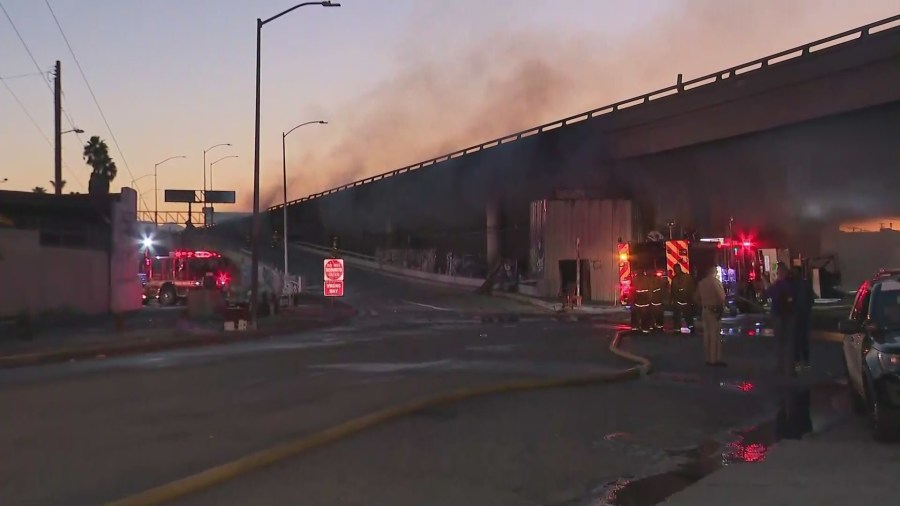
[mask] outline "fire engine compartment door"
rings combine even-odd
[[[643,270],[647,270],[654,275],[659,271],[666,272],[667,266],[665,244],[664,242],[647,242],[632,244],[630,254],[632,276]]]

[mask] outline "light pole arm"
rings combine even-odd
[[[260,27],[301,7],[311,5],[320,5],[324,7],[340,7],[340,3],[334,3],[330,1],[322,1],[318,2],[306,2],[299,4],[269,18],[259,22]]]
[[[283,138],[285,137],[300,127],[312,124],[327,124],[327,121],[319,120],[315,121],[310,121],[302,123],[296,126],[284,133],[283,134]]]

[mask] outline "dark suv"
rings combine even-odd
[[[897,429],[900,425],[900,273],[887,274],[884,270],[870,280],[865,281],[859,288],[848,319],[839,323],[839,331],[844,334],[843,347],[848,379],[854,406],[859,413],[869,413],[873,423],[874,434],[877,439],[885,439],[897,435]]]

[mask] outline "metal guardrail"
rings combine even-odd
[[[674,85],[549,123],[511,134],[418,163],[352,182],[288,202],[287,206],[330,195],[334,193],[377,181],[389,177],[420,169],[455,158],[519,140],[550,130],[653,101],[665,97],[719,82],[733,77],[809,55],[818,51],[864,38],[874,33],[897,27],[900,15],[897,15],[774,54]],[[280,204],[267,209],[270,211],[283,208],[284,204]]]
[[[349,257],[374,262],[378,262],[377,258],[373,256],[342,250],[339,250],[341,257]],[[293,241],[289,244],[293,244],[328,253],[331,253],[332,249],[330,247],[322,246],[317,244],[298,241]]]

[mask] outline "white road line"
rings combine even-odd
[[[452,311],[452,309],[439,307],[426,304],[409,301],[404,300],[403,302],[423,307],[440,311]]]

